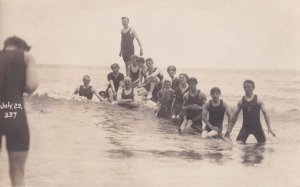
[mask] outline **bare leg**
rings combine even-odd
[[[186,128],[191,128],[191,127],[193,123],[193,121],[192,120],[188,120]]]
[[[28,151],[10,151],[9,153],[8,151],[9,161],[9,172],[12,185],[13,186],[25,186],[24,174],[25,172],[25,165],[28,153]]]
[[[182,131],[186,128],[188,121],[187,119],[184,119],[180,127],[181,132]]]
[[[156,83],[155,82],[151,82],[151,85],[150,90],[147,96],[148,99],[151,99],[153,97],[153,93]]]
[[[128,76],[128,67],[131,62],[132,61],[127,61],[126,63],[125,61],[126,72],[126,76]]]
[[[211,130],[211,131],[207,133],[207,138],[211,138],[217,136],[218,134],[218,132],[214,130]]]
[[[202,134],[202,138],[205,138],[203,139],[208,138],[207,136],[208,132],[207,130],[203,130]]]

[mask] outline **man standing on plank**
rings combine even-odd
[[[139,45],[140,49],[140,53],[141,57],[143,55],[143,51],[141,42],[137,35],[137,34],[133,28],[131,27],[129,27],[129,18],[125,17],[122,17],[122,24],[124,28],[122,29],[121,34],[121,47],[119,55],[120,57],[122,56],[125,63],[126,71],[126,75],[128,71],[129,70],[127,70],[131,60],[131,56],[134,55],[135,50],[134,47],[134,43],[133,45],[134,38],[136,39]]]

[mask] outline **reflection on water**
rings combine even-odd
[[[263,161],[265,156],[264,155],[266,151],[266,145],[264,144],[250,144],[246,145],[241,145],[241,155],[242,163],[247,166],[251,166],[257,164],[261,164]],[[273,149],[271,148],[268,149],[269,152],[273,152]]]

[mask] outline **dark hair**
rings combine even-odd
[[[134,58],[138,59],[139,57],[137,55],[133,55],[129,58],[133,59]]]
[[[90,79],[90,76],[88,75],[84,75],[83,78],[83,80],[86,78]]]
[[[188,84],[194,83],[197,84],[197,79],[193,77],[191,77],[190,79],[189,77]]]
[[[112,71],[114,66],[115,68],[115,66],[119,68],[121,67],[116,63],[113,63],[111,66]]]
[[[185,73],[180,73],[179,76],[181,76],[181,75],[185,77],[187,81],[189,80],[189,76]]]
[[[148,58],[145,60],[146,62],[149,61],[153,62],[153,59],[152,58]]]
[[[3,50],[4,52],[5,50],[8,46],[14,46],[20,50],[29,51],[30,51],[31,47],[26,43],[26,41],[16,36],[13,36],[8,38],[4,41],[4,45]]]
[[[219,92],[221,95],[221,91],[219,87],[213,87],[210,92],[211,95],[213,92]]]
[[[128,20],[129,23],[129,18],[127,17],[122,17],[121,20],[126,19]]]
[[[173,68],[176,72],[176,67],[171,65],[171,67],[170,65],[167,69],[168,72],[169,70],[169,69]]]
[[[252,84],[253,88],[255,88],[255,85],[254,81],[247,79],[249,80],[245,80],[243,84],[244,87],[246,83],[248,83]]]
[[[145,59],[142,57],[138,57],[138,60],[136,61],[141,62],[144,64],[145,63]]]

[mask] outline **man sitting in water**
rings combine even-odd
[[[95,95],[98,97],[98,98],[100,102],[104,101],[103,97],[100,96],[94,88],[93,90],[93,88],[90,84],[90,80],[91,80],[89,75],[84,75],[83,80],[83,85],[80,85],[80,87],[76,88],[73,94],[76,95],[74,94],[79,94],[79,96],[81,96],[85,97],[90,100],[92,100],[94,94]]]
[[[171,80],[167,78],[166,77],[163,81],[163,88],[159,91],[158,96],[158,109],[155,116],[165,118],[170,118],[171,116],[171,109],[172,103],[174,96],[175,91],[171,88]]]
[[[140,79],[140,66],[138,64],[138,56],[134,55],[132,55],[131,58],[131,63],[128,65],[127,72],[128,70],[127,74],[131,79],[132,83],[132,87],[137,87],[139,83]]]
[[[120,89],[119,90],[117,96],[117,104],[123,106],[133,107],[137,107],[138,105],[137,93],[133,87],[132,89],[132,83],[131,78],[127,76],[127,77],[124,78],[124,88]]]
[[[245,80],[243,84],[245,94],[242,98],[237,104],[237,108],[232,118],[232,119],[231,123],[229,123],[227,131],[225,137],[229,137],[233,127],[237,120],[239,114],[242,109],[243,113],[243,124],[241,129],[238,135],[237,140],[238,143],[246,143],[246,141],[249,135],[252,134],[254,135],[258,143],[262,144],[265,143],[266,139],[260,120],[260,111],[262,110],[268,129],[268,133],[271,133],[275,138],[276,134],[272,131],[270,123],[270,119],[266,110],[265,107],[264,103],[253,92],[255,88],[255,83],[251,80]]]
[[[118,90],[123,84],[124,76],[123,74],[119,72],[120,68],[118,64],[116,63],[115,63],[111,65],[112,72],[107,75],[107,80],[108,78],[109,85],[106,91],[108,96],[109,96],[109,101],[112,102],[116,100]]]
[[[225,111],[228,117],[228,123],[230,123],[231,117],[229,108],[227,104],[221,99],[220,100],[221,90],[217,87],[213,87],[210,92],[212,99],[208,101],[210,102],[206,104],[205,104],[202,116],[203,120],[206,125],[202,134],[202,138],[222,137],[223,122],[225,113]],[[207,118],[207,114],[209,114],[209,118]]]
[[[180,134],[182,131],[191,127],[198,131],[202,133],[202,115],[203,105],[204,105],[206,101],[206,97],[204,93],[197,89],[197,79],[195,78],[191,78],[188,80],[189,88],[189,92],[185,93],[184,96],[183,108],[186,112],[185,118],[181,125],[181,126],[178,130]]]
[[[172,81],[171,89],[172,88],[174,90],[179,87],[180,82],[178,78],[176,76],[176,67],[174,66],[169,66],[167,69],[167,71]]]

